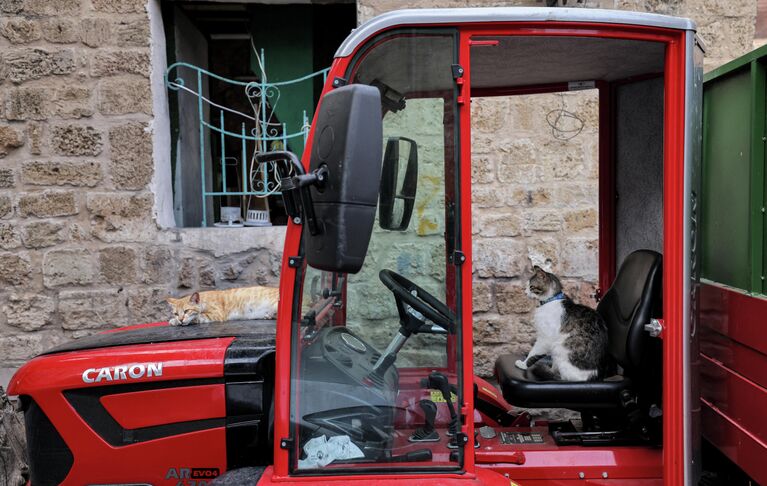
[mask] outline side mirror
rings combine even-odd
[[[310,186],[311,199],[316,221],[316,231],[304,231],[305,252],[308,264],[317,269],[336,272],[357,273],[362,266],[367,251],[374,222],[381,174],[381,154],[383,137],[380,92],[376,87],[354,84],[332,90],[322,98],[314,131],[310,157],[310,172],[323,175],[323,183]]]
[[[402,231],[407,229],[412,215],[416,196],[418,173],[418,158],[417,145],[414,140],[403,137],[393,137],[388,139],[384,156],[381,180],[379,208],[379,224],[382,229]]]

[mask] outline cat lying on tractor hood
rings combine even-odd
[[[265,319],[272,319],[276,318],[279,299],[279,289],[270,287],[255,286],[248,287],[197,292],[185,297],[177,298],[167,297],[166,301],[171,305],[173,316],[169,319],[169,324],[175,326],[185,326],[195,323],[220,322],[238,320]]]

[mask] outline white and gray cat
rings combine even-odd
[[[528,296],[539,301],[540,305],[535,311],[534,323],[537,335],[536,340],[526,359],[516,361],[515,365],[522,369],[530,369],[533,374],[539,378],[549,380],[578,381],[586,381],[600,378],[611,369],[611,358],[608,352],[608,333],[606,324],[602,318],[594,309],[575,303],[564,294],[560,280],[555,275],[535,266],[533,274],[528,283],[527,292]]]

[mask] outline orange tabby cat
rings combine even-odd
[[[167,298],[166,301],[171,305],[174,316],[169,320],[170,325],[177,326],[184,326],[194,323],[218,322],[236,320],[263,319],[272,319],[276,317],[279,298],[279,289],[270,287],[257,286],[222,290],[196,292],[189,296],[178,298]]]

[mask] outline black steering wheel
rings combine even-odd
[[[410,333],[417,333],[422,324],[426,324],[425,318],[444,329],[449,333],[454,333],[456,317],[444,303],[408,279],[390,270],[384,269],[379,272],[379,277],[382,282],[394,295],[402,327]],[[417,311],[413,313],[410,309]]]

